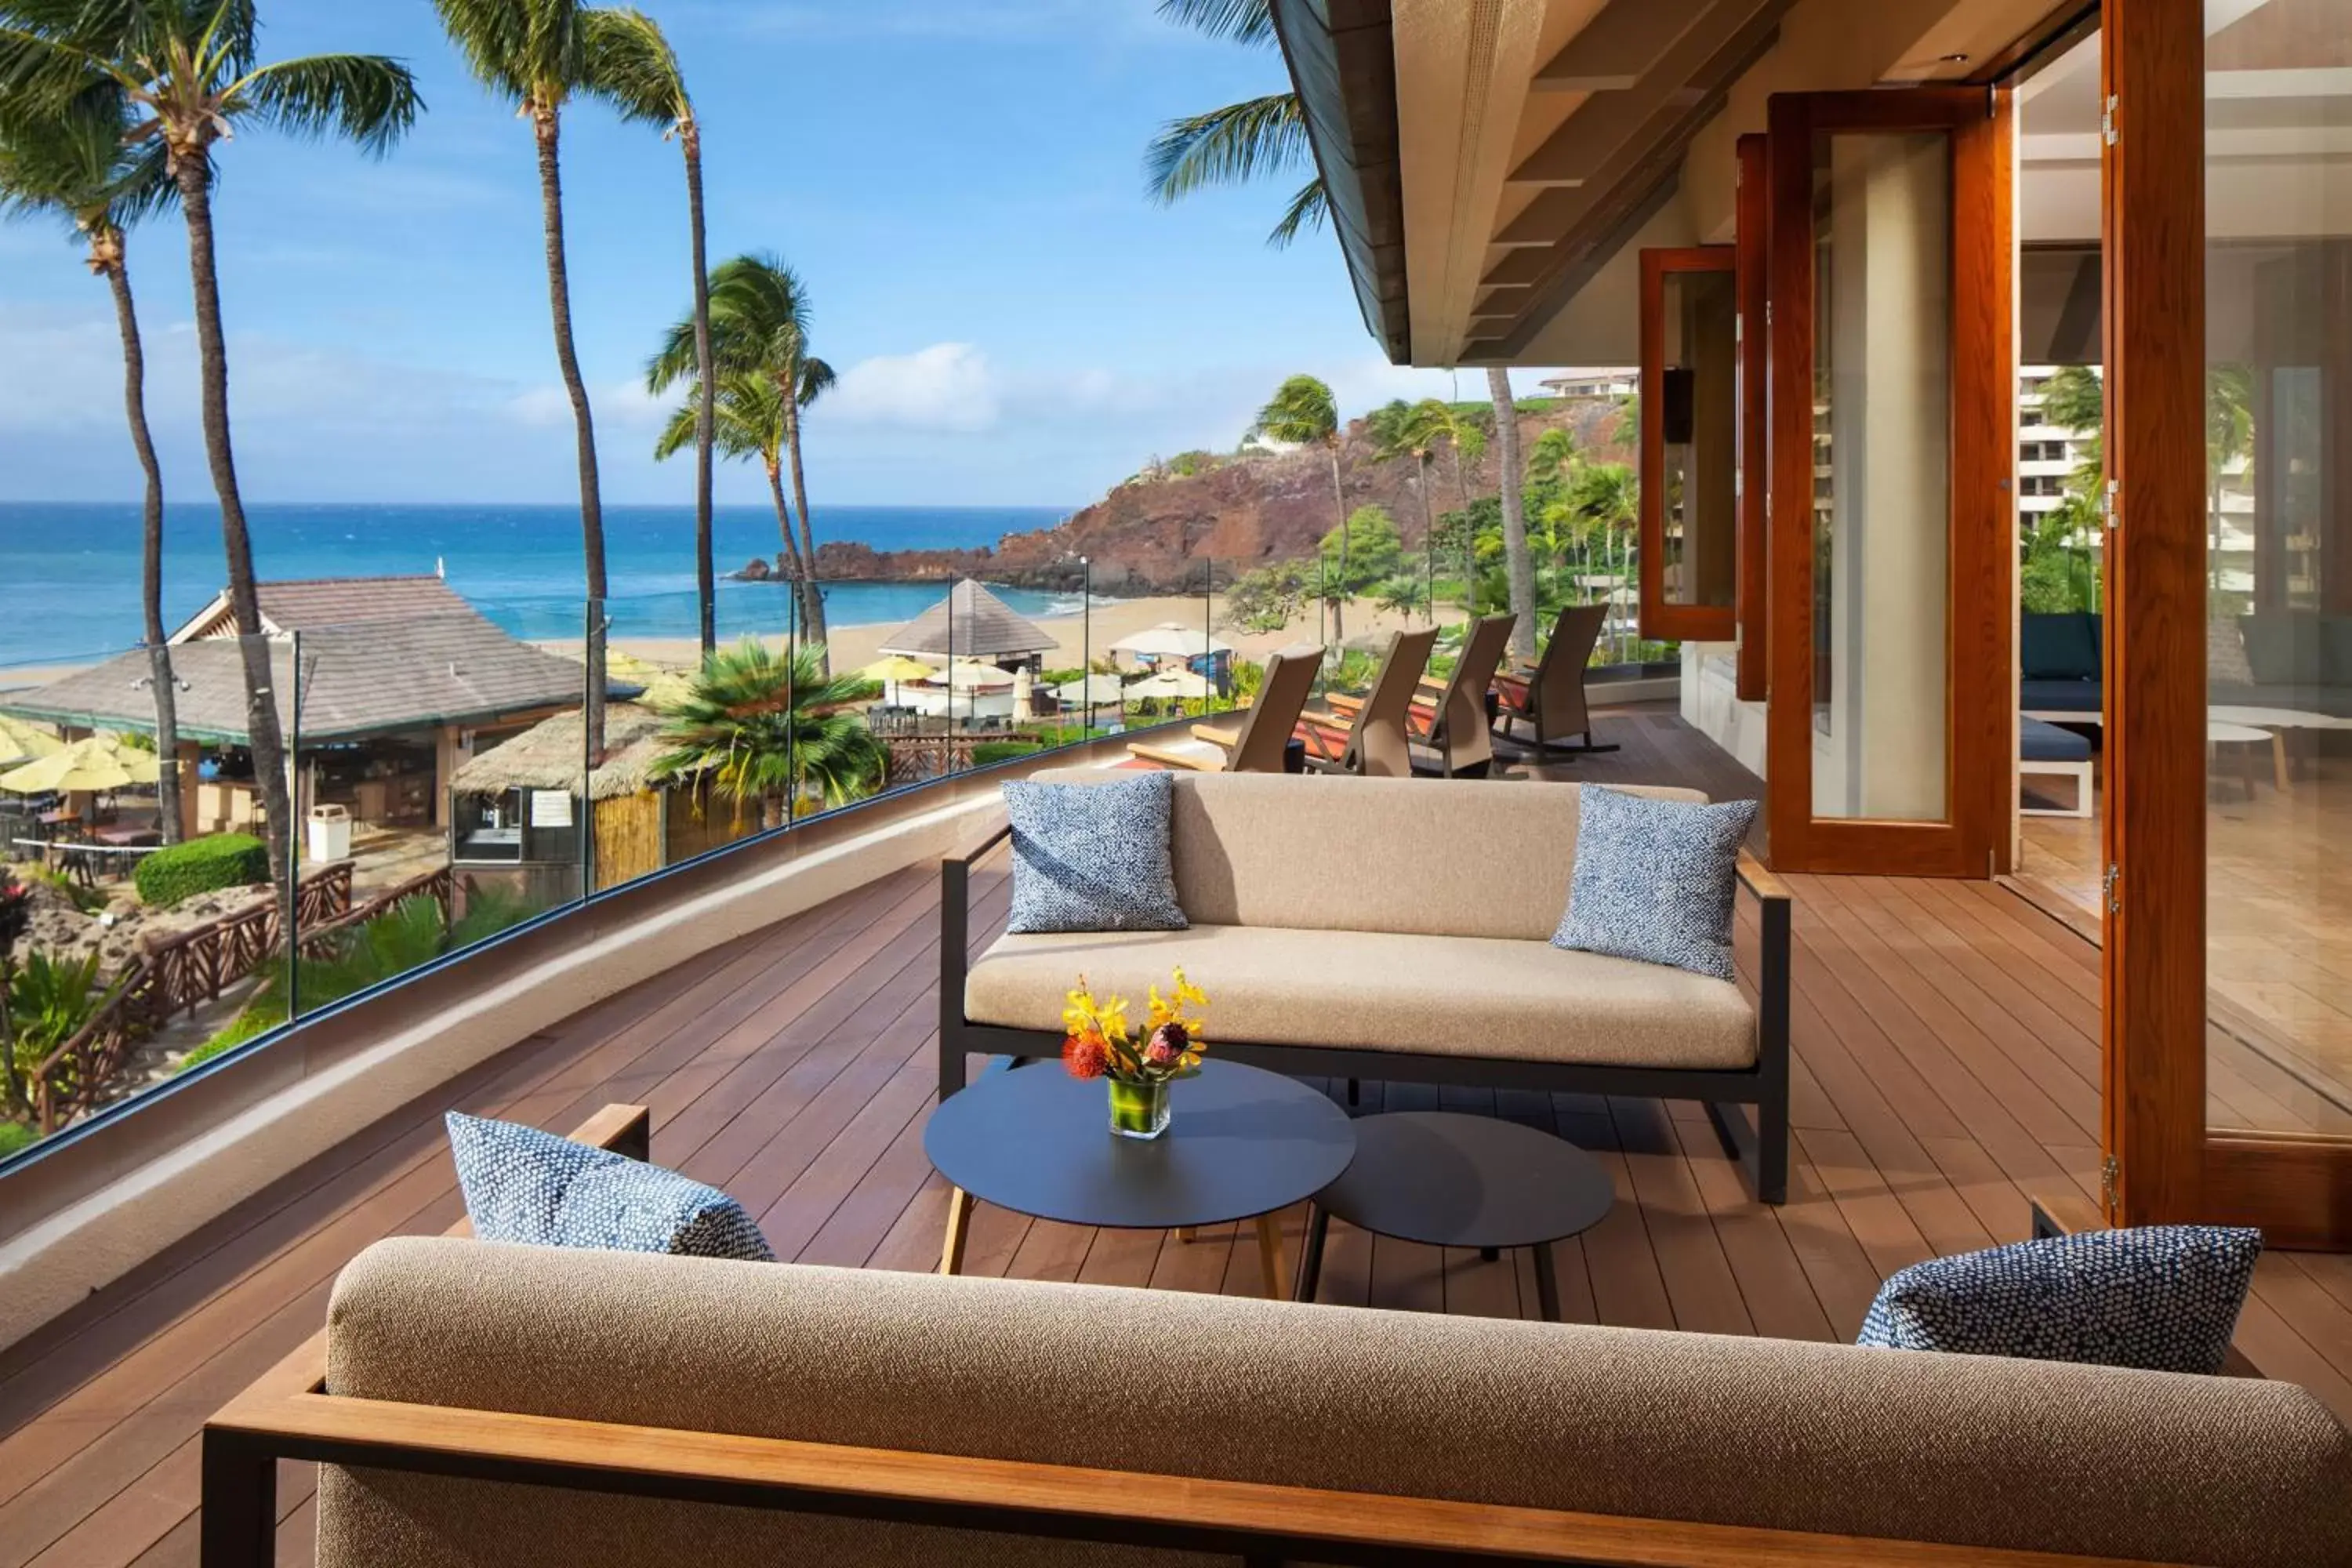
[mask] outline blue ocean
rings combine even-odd
[[[581,533],[576,507],[254,505],[247,508],[258,574],[265,580],[443,573],[451,585],[507,630],[525,638],[577,637],[583,626]],[[136,505],[0,503],[0,667],[85,662],[134,645],[141,636],[141,520]],[[691,508],[611,506],[605,510],[610,615],[614,637],[693,637],[698,627]],[[864,542],[878,550],[967,548],[992,544],[1005,533],[1051,527],[1067,514],[1056,508],[816,507],[813,515],[818,539]],[[784,631],[788,595],[773,584],[726,582],[723,575],[781,548],[775,514],[765,507],[719,508],[714,524],[720,637]],[[194,504],[166,511],[165,622],[173,626],[205,605],[226,584],[216,510]],[[828,589],[828,614],[835,626],[895,624],[913,617],[941,596],[938,584],[837,584]],[[1006,602],[1025,616],[1067,613],[1078,607],[1047,594],[1006,591]]]

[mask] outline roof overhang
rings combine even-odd
[[[2083,4],[2048,0],[1274,0],[1274,13],[1331,198],[1334,222],[1368,325],[1393,361],[1425,365],[1629,363],[1634,351],[1635,313],[1586,309],[1586,297],[1628,298],[1639,247],[1729,239],[1737,134],[1762,128],[1770,93],[1966,79],[1993,69],[2020,41],[2056,31]]]

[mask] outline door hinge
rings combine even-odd
[[[2120,1169],[2117,1159],[2110,1153],[2102,1160],[2100,1184],[2103,1210],[2105,1216],[2112,1220],[2119,1202]]]
[[[2118,120],[2119,112],[2119,95],[2109,94],[2105,100],[2101,114],[2100,132],[2104,145],[2114,146],[2119,144],[2120,133]]]
[[[2119,531],[2122,519],[2122,509],[2119,482],[2110,479],[2106,482],[2100,502],[2100,510],[2105,531],[2112,533]]]
[[[2110,862],[2105,872],[2102,884],[2105,901],[2109,913],[2119,915],[2121,911],[2120,896],[2120,887],[2122,873],[2117,864]]]

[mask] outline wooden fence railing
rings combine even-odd
[[[44,1137],[89,1110],[120,1072],[132,1047],[181,1014],[215,1000],[265,964],[282,949],[280,902],[272,896],[218,919],[150,942],[110,988],[107,999],[85,1025],[33,1070],[30,1087],[39,1129]],[[303,951],[352,921],[352,862],[340,861],[313,871],[298,883],[295,919]],[[404,885],[394,892],[404,897],[450,875],[446,869]],[[370,913],[387,906],[382,896],[365,906]],[[439,894],[446,914],[449,894]]]

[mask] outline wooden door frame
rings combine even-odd
[[[1739,427],[1738,578],[1736,615],[1739,646],[1736,665],[1735,697],[1743,701],[1765,701],[1769,689],[1769,142],[1763,132],[1738,137],[1736,271],[1739,324]]]
[[[1769,837],[1776,869],[1984,878],[1999,865],[2005,824],[2000,805],[2014,771],[2015,419],[2014,260],[2011,103],[2006,89],[1960,88],[1772,95],[1769,100],[1770,458],[1768,759]],[[1947,791],[1946,823],[1822,819],[1812,816],[1813,565],[1813,280],[1812,152],[1816,134],[1822,132],[1944,132],[1952,145],[1952,302]]]
[[[1640,634],[1647,640],[1729,642],[1738,635],[1738,603],[1719,605],[1670,603],[1664,596],[1664,314],[1665,279],[1672,274],[1736,272],[1736,248],[1726,245],[1640,249],[1639,339],[1640,342],[1639,537],[1638,607]],[[1738,516],[1735,509],[1732,542],[1738,550]]]

